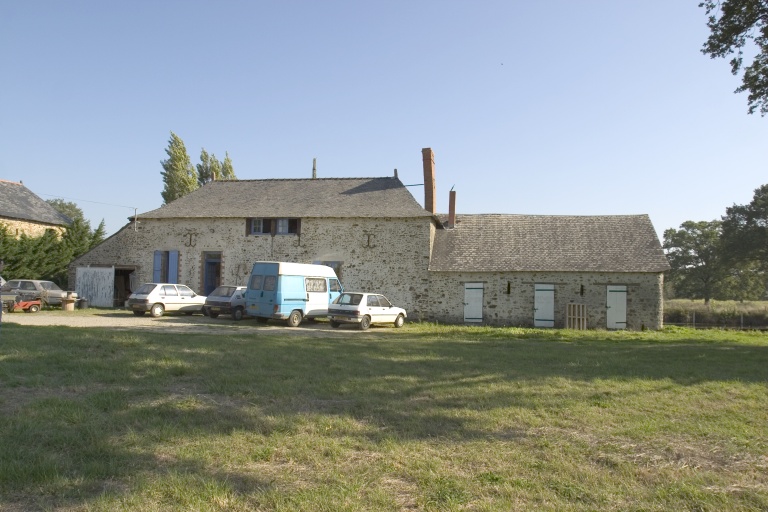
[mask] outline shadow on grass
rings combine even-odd
[[[45,489],[47,507],[93,499],[109,488],[105,482],[174,471],[214,481],[240,494],[254,488],[269,489],[270,479],[221,470],[215,461],[162,455],[168,446],[247,433],[252,445],[266,447],[270,435],[290,436],[312,424],[335,416],[368,426],[355,434],[375,443],[385,439],[449,439],[460,442],[492,436],[506,440],[525,437],[524,430],[490,431],[460,411],[527,410],[535,412],[580,402],[599,404],[626,399],[627,394],[645,392],[630,386],[614,392],[622,383],[640,381],[662,390],[719,382],[764,383],[768,382],[768,344],[705,343],[685,338],[669,343],[604,340],[561,341],[499,338],[448,339],[421,333],[362,333],[358,336],[303,337],[295,335],[210,335],[45,327],[24,327],[8,324],[0,332],[0,488],[10,504],[17,495],[22,505],[33,490]],[[256,450],[249,457],[269,456],[269,451]],[[211,445],[210,450],[222,450],[221,445]]]

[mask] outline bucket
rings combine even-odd
[[[88,303],[87,299],[83,299],[78,299],[77,304],[77,308],[80,309],[87,309],[88,307]]]

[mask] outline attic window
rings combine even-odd
[[[300,219],[292,218],[252,218],[247,220],[247,233],[251,235],[262,235],[266,234],[275,235],[279,235],[298,234],[300,226]]]

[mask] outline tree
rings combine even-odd
[[[184,143],[175,133],[171,132],[171,136],[166,152],[169,158],[160,162],[164,170],[161,173],[164,183],[164,189],[161,195],[166,204],[185,195],[194,190],[198,187],[198,179],[196,171],[192,164]]]
[[[726,209],[726,214],[723,218],[723,236],[725,247],[731,260],[741,262],[759,262],[765,271],[768,264],[768,185],[763,185],[754,191],[753,201],[746,205],[734,205]]]
[[[223,162],[216,159],[214,154],[209,155],[203,147],[200,157],[201,163],[197,164],[198,178],[198,184],[201,186],[211,181],[223,179],[237,179],[234,173],[232,162],[227,152]]]
[[[762,116],[768,113],[768,0],[704,0],[698,5],[705,8],[708,16],[707,26],[710,30],[710,34],[701,51],[712,58],[724,58],[733,55],[730,61],[731,71],[736,76],[743,68],[742,85],[735,89],[735,93],[748,92],[748,112],[752,114],[759,109]],[[756,54],[751,64],[744,66],[744,49],[748,46],[757,48]]]
[[[63,199],[55,198],[57,199],[49,199],[45,201],[59,212],[67,217],[72,221],[79,219],[81,220],[85,220],[82,210],[78,207],[76,203],[63,200]]]
[[[198,184],[201,186],[206,184],[206,183],[220,179],[222,164],[216,159],[215,155],[209,155],[203,147],[200,157],[201,163],[197,164],[198,178]]]
[[[229,152],[225,152],[225,158],[222,163],[221,170],[221,179],[230,180],[237,180],[237,178],[234,171],[232,162],[228,153]]]
[[[664,233],[664,246],[671,268],[670,279],[677,295],[689,298],[703,298],[706,304],[719,293],[724,282],[729,276],[729,267],[725,264],[721,249],[721,221],[714,220],[709,222],[704,221],[700,222],[688,221],[681,224],[679,230],[667,229]]]
[[[89,249],[91,249],[103,242],[105,238],[106,234],[106,229],[104,220],[102,219],[96,230],[92,232],[91,238],[90,245]]]

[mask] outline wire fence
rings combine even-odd
[[[697,329],[710,329],[715,328],[724,329],[757,330],[768,330],[768,314],[763,311],[751,312],[719,311],[675,310],[664,313],[664,325],[671,326],[679,326]]]

